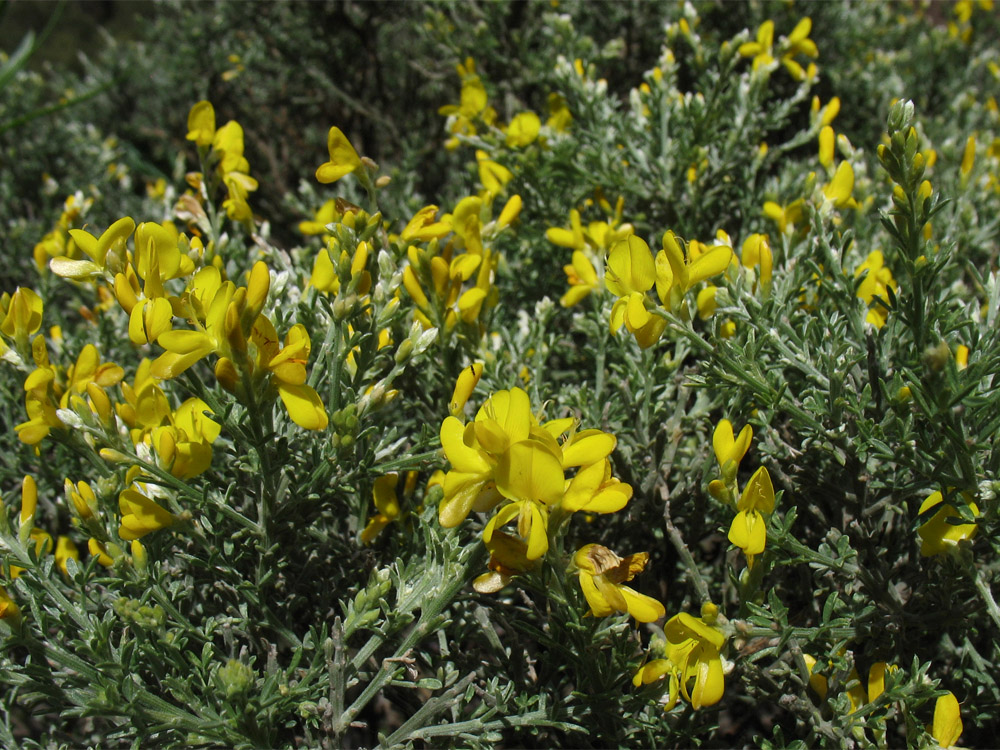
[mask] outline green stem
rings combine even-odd
[[[673,523],[670,514],[670,503],[669,499],[665,502],[664,515],[666,530],[669,537],[691,577],[692,582],[697,590],[699,598],[702,604],[711,602],[709,587],[699,570],[697,564],[686,545],[680,532]]]
[[[420,618],[394,653],[392,659],[399,659],[407,654],[425,637],[434,631],[440,624],[441,613],[452,601],[458,592],[467,584],[470,571],[482,565],[486,551],[485,545],[477,543],[460,571],[456,571],[449,584],[443,587],[434,598],[422,606]],[[365,707],[390,681],[401,668],[393,661],[388,659],[383,661],[378,671],[355,701],[336,720],[336,725],[340,731],[349,725]]]
[[[981,571],[977,570],[975,576],[975,583],[976,587],[983,599],[989,614],[999,629],[1000,627],[1000,611],[987,581],[983,579]]]

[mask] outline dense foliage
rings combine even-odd
[[[998,543],[1000,280],[997,271],[1000,200],[1000,23],[989,1],[949,4],[832,3],[169,3],[70,71],[40,61],[50,28],[0,57],[0,249],[6,262],[0,310],[0,397],[10,418],[1,434],[0,743],[6,746],[398,747],[990,746],[999,725],[1000,613],[992,589]]]

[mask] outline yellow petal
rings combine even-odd
[[[490,466],[480,452],[466,444],[464,440],[465,426],[455,417],[450,416],[445,418],[440,429],[440,439],[446,457],[456,471],[465,473],[484,474],[489,472]]]
[[[729,541],[738,547],[742,548],[747,555],[757,555],[764,551],[766,543],[766,527],[763,517],[755,511],[739,511],[735,517],[731,525],[728,536]]]
[[[531,560],[537,560],[544,556],[548,549],[547,523],[541,507],[537,502],[527,502],[527,506],[529,522],[526,536],[527,540],[526,559]],[[522,518],[526,517],[522,509]]]
[[[327,428],[328,422],[328,417],[323,404],[318,394],[312,387],[303,384],[293,385],[279,382],[278,387],[279,395],[292,421],[305,429],[321,431]]]
[[[665,608],[660,602],[650,597],[637,592],[627,586],[619,586],[618,589],[625,602],[628,613],[639,622],[653,622],[665,616]]]
[[[215,133],[215,115],[213,106],[209,101],[203,100],[194,104],[189,112],[187,123],[188,132],[185,139],[193,141],[199,146],[206,147],[212,144]]]
[[[936,700],[932,728],[932,735],[942,748],[947,748],[955,745],[963,731],[963,724],[961,719],[959,703],[953,693],[949,692]]]
[[[517,114],[508,125],[506,140],[507,146],[520,147],[527,146],[537,138],[541,125],[540,118],[533,112],[528,111]]]
[[[834,158],[834,149],[835,135],[832,127],[828,125],[822,128],[819,137],[819,161],[824,167],[828,167],[832,166]]]
[[[836,207],[840,208],[846,205],[850,199],[853,190],[855,178],[853,168],[849,162],[844,161],[838,166],[833,179],[824,189],[824,194],[827,199],[833,202]]]
[[[884,685],[886,669],[886,662],[876,662],[870,667],[868,678],[868,695],[869,701],[873,701],[884,692]]]
[[[760,467],[752,476],[745,486],[738,503],[738,509],[742,511],[754,510],[761,513],[770,513],[774,510],[775,496],[773,486],[768,472],[765,467]]]
[[[483,371],[483,362],[476,362],[468,367],[464,368],[456,380],[455,386],[449,406],[450,411],[453,416],[458,414],[462,411],[472,392],[475,388],[479,381]]]
[[[631,332],[638,331],[650,323],[651,316],[645,305],[645,295],[638,292],[634,292],[629,295],[626,309],[625,318],[626,328]]]
[[[361,167],[361,160],[357,153],[344,134],[336,127],[331,127],[328,136],[328,148],[330,160],[319,167],[316,173],[317,180],[322,183],[329,183],[334,182]]]
[[[724,691],[724,673],[721,660],[717,655],[709,659],[701,659],[697,662],[694,687],[690,695],[692,707],[696,709],[713,705],[721,699]]]
[[[602,617],[612,614],[615,610],[608,603],[598,590],[594,580],[594,576],[585,571],[581,570],[579,574],[579,580],[581,588],[588,603],[592,615],[596,617]]]
[[[732,250],[725,246],[720,245],[712,248],[698,257],[687,269],[687,285],[685,291],[697,283],[717,275],[725,271],[731,263],[733,256]]]
[[[636,235],[632,235],[617,243],[610,251],[607,262],[607,273],[605,279],[608,289],[617,296],[622,297],[636,292],[643,293],[652,287],[656,279],[656,271],[653,257],[646,242]]]
[[[400,510],[396,489],[399,477],[397,473],[391,473],[377,478],[373,484],[373,501],[380,514],[391,520],[399,516]]]
[[[514,443],[524,440],[528,437],[533,419],[530,408],[530,400],[526,392],[520,388],[514,388],[509,390],[498,391],[483,404],[476,416],[476,421],[490,419],[496,422],[507,438],[507,443]],[[505,450],[505,445],[499,452]]]
[[[593,464],[602,461],[613,451],[617,443],[617,439],[613,434],[604,432],[600,430],[593,429],[579,432],[570,439],[562,448],[562,466],[566,468]]]
[[[526,440],[512,445],[501,457],[496,470],[497,488],[501,494],[512,500],[530,500],[552,505],[558,503],[562,496],[565,484],[561,461],[542,443],[535,440]]]
[[[573,231],[563,228],[554,228],[547,229],[545,234],[547,239],[554,244],[563,247],[574,249],[583,246],[583,241],[582,236],[578,238]]]

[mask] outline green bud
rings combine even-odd
[[[333,304],[333,312],[335,320],[342,321],[349,317],[353,313],[357,303],[357,297],[354,293],[344,297],[338,297]]]
[[[890,135],[907,128],[912,120],[914,112],[914,106],[911,100],[901,100],[893,104],[889,112],[887,120],[887,129]]]
[[[224,667],[218,670],[219,683],[227,699],[247,692],[252,686],[254,682],[254,673],[251,667],[235,659],[228,659]]]
[[[401,365],[405,363],[410,357],[414,348],[414,342],[410,339],[406,339],[401,343],[396,352],[395,359],[396,364]]]

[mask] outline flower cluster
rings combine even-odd
[[[403,285],[416,306],[414,317],[426,329],[437,328],[447,336],[454,332],[463,334],[477,343],[486,332],[485,313],[497,304],[498,296],[494,282],[499,256],[488,244],[516,219],[521,210],[521,199],[516,195],[509,199],[496,219],[492,218],[493,194],[487,191],[483,196],[470,196],[459,201],[454,210],[438,218],[438,206],[426,206],[414,216],[398,236],[398,241],[405,247],[409,263],[403,271]]]
[[[451,468],[443,477],[443,496],[438,509],[440,523],[447,528],[457,526],[472,512],[493,513],[482,532],[484,541],[491,554],[490,572],[475,581],[479,591],[498,591],[516,574],[531,570],[550,548],[550,538],[568,516],[577,511],[605,514],[623,509],[632,496],[632,487],[613,477],[609,457],[616,444],[615,436],[597,429],[578,430],[575,418],[565,418],[541,422],[532,412],[528,395],[520,387],[496,392],[480,407],[473,421],[464,424],[456,415],[445,418],[440,431],[441,443]],[[608,550],[605,556],[592,551],[604,548],[592,547],[576,556],[582,583],[594,615],[604,615],[616,611],[632,611],[624,598],[610,593],[644,566],[645,558],[633,557],[634,564],[626,565]],[[460,376],[452,408],[457,413],[468,386]],[[598,603],[595,592],[608,592],[612,603]],[[651,605],[635,610],[641,618],[656,608]]]
[[[753,71],[768,75],[776,68],[779,60],[796,81],[811,80],[816,77],[817,71],[815,64],[811,62],[805,70],[795,58],[801,55],[812,58],[818,57],[818,50],[815,43],[809,37],[812,26],[811,18],[806,17],[799,22],[788,37],[782,37],[778,47],[778,60],[775,59],[774,38],[774,22],[770,20],[764,21],[758,29],[755,41],[742,43],[737,52],[743,57],[752,58]]]
[[[603,288],[603,273],[608,252],[612,246],[631,235],[634,230],[631,224],[622,222],[624,199],[620,196],[613,209],[603,194],[597,194],[595,203],[602,209],[606,217],[604,221],[592,221],[584,228],[581,219],[580,211],[574,208],[569,211],[570,228],[551,227],[546,230],[546,238],[555,245],[572,250],[571,262],[563,267],[570,287],[559,301],[564,308],[578,304],[594,291]]]
[[[645,663],[635,674],[632,681],[635,686],[654,684],[666,677],[668,690],[664,710],[670,711],[681,696],[696,709],[713,705],[721,699],[724,692],[725,682],[721,651],[727,641],[724,632],[716,626],[718,609],[714,604],[705,603],[700,618],[684,612],[675,615],[665,625],[663,639],[654,643],[654,649],[662,652],[662,656]]]
[[[747,424],[736,437],[732,425],[727,419],[721,419],[716,427],[713,436],[713,445],[722,478],[714,480],[709,484],[709,491],[712,496],[735,508],[737,512],[728,532],[729,541],[743,550],[747,557],[748,567],[753,567],[754,557],[764,551],[766,543],[766,516],[773,512],[775,503],[775,492],[767,469],[762,466],[748,480],[740,493],[738,485],[739,465],[749,448],[752,438],[752,428]]]
[[[666,326],[666,319],[650,309],[657,307],[645,294],[655,286],[659,301],[666,310],[690,317],[686,295],[696,285],[725,271],[733,258],[732,248],[721,245],[713,247],[697,257],[683,251],[681,241],[669,230],[663,236],[663,248],[654,259],[646,242],[635,234],[615,244],[608,255],[605,282],[607,287],[618,299],[612,308],[610,326],[613,334],[624,325],[643,349],[657,343]]]
[[[440,107],[439,114],[447,116],[446,128],[451,137],[444,144],[448,150],[457,149],[464,140],[478,136],[493,139],[511,149],[522,149],[540,140],[544,142],[566,131],[573,119],[564,97],[556,93],[549,94],[547,101],[549,115],[544,124],[537,113],[527,110],[515,114],[507,124],[499,122],[496,110],[490,105],[485,85],[476,70],[475,61],[470,57],[455,67],[461,79],[460,100],[458,104],[451,104]]]

